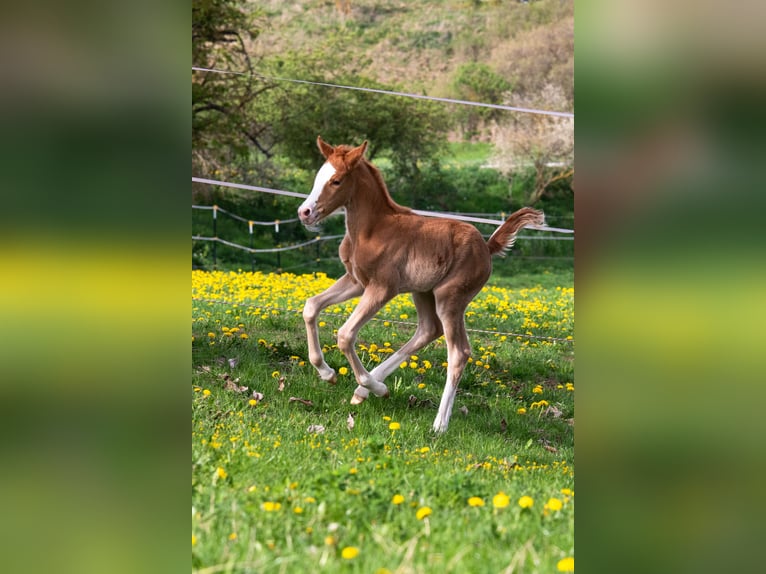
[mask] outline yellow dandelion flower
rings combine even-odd
[[[517,413],[522,415],[527,413],[527,409],[523,407],[521,407],[517,409]]]
[[[394,495],[391,502],[395,505],[398,505],[403,503],[405,499],[403,495],[399,494],[395,494],[397,495]]]
[[[417,388],[419,389],[423,389],[426,388],[426,384],[424,383],[419,383]]]
[[[195,535],[192,535],[192,546],[195,546],[197,542],[197,539]]]
[[[212,392],[208,389],[204,389],[202,392],[203,395],[205,396],[209,396],[211,393]]]
[[[408,318],[408,314],[404,313],[403,313],[398,317],[403,320],[409,319]]]
[[[570,496],[570,497],[574,495],[574,493],[571,489],[567,488],[563,488],[560,492],[564,495],[566,496]]]
[[[336,541],[335,537],[331,536],[326,536],[324,541],[325,543],[325,545],[330,546],[334,545],[336,542]]]
[[[561,500],[552,496],[548,501],[545,506],[549,509],[553,511],[560,511],[563,505]]]
[[[424,446],[418,451],[421,453],[426,453],[430,451],[430,447],[426,446]]]
[[[348,373],[348,368],[346,367],[341,367],[340,369],[339,367],[338,373],[343,376],[347,375]]]
[[[542,386],[538,385],[533,388],[532,392],[536,394],[541,394],[543,393],[543,389]]]
[[[426,506],[419,508],[416,513],[416,517],[418,520],[422,520],[428,516],[432,514],[432,509],[429,507]]]
[[[574,572],[574,557],[567,557],[560,560],[557,564],[557,570],[560,572]]]
[[[391,417],[389,416],[382,416],[383,420],[388,421],[392,420],[391,419]]]
[[[534,500],[529,496],[525,496],[520,497],[518,501],[518,505],[523,509],[527,509],[532,507],[534,503]]]
[[[299,514],[303,513],[303,508],[301,507],[295,507],[293,510],[293,511],[295,514]]]
[[[342,558],[349,560],[353,559],[359,555],[360,551],[357,547],[346,547],[342,549],[341,554]]]
[[[242,339],[247,339],[250,337],[245,333],[241,333],[239,337]]]
[[[401,426],[400,423],[396,422],[393,422],[389,423],[389,429],[392,430],[400,430]]]
[[[319,327],[324,327],[326,326],[326,322],[324,321],[320,321],[318,324]]]
[[[509,497],[505,493],[501,491],[500,493],[496,494],[493,498],[493,506],[496,508],[503,508],[507,507],[510,501]]]
[[[317,500],[313,497],[309,496],[304,498],[304,502],[309,503],[315,503],[316,501]]]
[[[483,499],[479,497],[473,496],[475,497],[470,497],[468,500],[468,505],[474,507],[481,507],[485,504]]]
[[[399,366],[400,369],[404,369],[407,368],[408,364],[406,361],[403,361]]]
[[[233,532],[228,536],[229,541],[230,540],[232,540],[232,541],[237,539],[237,534]]]
[[[248,404],[252,407],[256,406],[257,404],[257,400],[255,399],[249,399]]]
[[[272,378],[278,378],[280,376],[280,372],[279,371],[275,371],[271,373]]]
[[[227,478],[228,475],[225,469],[221,467],[217,467],[216,469],[216,473],[219,478],[223,479]]]
[[[356,475],[358,471],[356,467],[349,469],[349,474]]]
[[[262,509],[267,512],[273,512],[277,511],[281,509],[281,503],[277,502],[269,501],[262,503]]]
[[[409,367],[413,370],[418,368],[418,363],[414,361],[413,361],[409,363]]]

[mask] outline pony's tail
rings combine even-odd
[[[512,247],[515,242],[518,231],[529,225],[545,225],[544,212],[528,207],[524,207],[510,215],[506,221],[494,232],[487,242],[490,254],[504,256],[507,251]]]

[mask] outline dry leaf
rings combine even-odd
[[[417,405],[418,401],[417,397],[414,395],[410,395],[408,399],[408,405],[411,407],[413,407]]]
[[[500,427],[502,432],[506,432],[507,428],[507,422],[504,417],[500,422]]]
[[[552,405],[548,406],[544,412],[543,410],[543,415],[550,415],[554,417],[554,418],[558,418],[562,416],[563,412],[556,407]]]
[[[237,358],[229,358],[228,361],[230,368],[235,368],[239,361],[239,359]]]
[[[348,416],[347,421],[347,427],[350,432],[354,427],[355,426],[354,413],[350,413]]]
[[[211,367],[209,366],[202,366],[198,367],[198,369],[200,372],[209,373],[211,372]]]
[[[279,392],[283,392],[285,387],[285,377],[283,376],[282,375],[279,379],[278,390]]]
[[[299,402],[307,406],[313,406],[313,402],[309,400],[304,399],[295,397],[291,397],[287,400],[290,402]]]
[[[228,374],[224,374],[219,376],[225,380],[224,389],[227,390],[237,392],[244,392],[248,390],[248,386],[242,386],[238,385],[240,378],[232,379]]]
[[[459,410],[463,415],[467,415],[468,414],[468,410],[466,406],[461,406]]]
[[[236,384],[240,379],[233,380],[228,380],[224,386],[225,390],[228,390],[236,392],[246,392],[249,388],[246,386],[240,386]]]
[[[308,431],[306,432],[319,434],[324,433],[325,429],[325,427],[321,425],[310,425],[307,430]]]
[[[553,453],[557,453],[558,451],[555,447],[547,445],[543,445],[543,448]]]
[[[251,396],[252,396],[252,398],[258,401],[262,401],[264,399],[264,395],[262,393],[255,391],[254,390]]]

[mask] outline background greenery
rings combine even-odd
[[[304,1],[291,4],[234,0],[193,0],[193,61],[198,66],[241,71],[247,75],[193,74],[192,172],[199,176],[307,193],[322,159],[314,145],[317,134],[334,144],[370,141],[368,157],[379,166],[396,201],[418,209],[503,215],[530,203],[544,209],[552,226],[573,228],[572,122],[539,116],[523,118],[509,112],[285,82],[280,77],[422,93],[453,98],[569,111],[573,110],[572,2],[545,0],[527,3],[435,1],[420,0],[406,3]],[[198,268],[291,269],[311,265],[328,272],[340,271],[332,261],[338,242],[326,242],[319,248],[254,257],[232,248],[193,242],[193,265]],[[293,218],[298,201],[193,184],[192,203],[220,206],[249,219],[260,221]],[[572,241],[521,241],[517,245],[511,271],[526,267],[555,268],[571,264]],[[315,236],[295,224],[284,224],[277,235],[269,228],[256,227],[253,240],[256,249],[298,243]],[[219,218],[217,236],[244,245],[251,245],[246,224],[229,225]],[[194,234],[212,236],[210,212],[192,214]],[[344,233],[341,218],[326,222],[322,235]]]

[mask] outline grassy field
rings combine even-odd
[[[552,572],[573,570],[574,549],[574,378],[572,334],[574,318],[572,276],[549,276],[522,286],[487,286],[467,310],[467,322],[474,355],[462,378],[449,431],[438,437],[430,431],[445,379],[446,350],[443,338],[422,350],[386,380],[392,394],[388,400],[372,397],[357,407],[348,403],[356,384],[333,336],[353,307],[353,302],[329,308],[322,317],[320,333],[328,363],[340,373],[336,387],[320,381],[309,364],[301,311],[305,298],[327,288],[333,280],[323,275],[194,272],[192,276],[192,559],[195,572]],[[414,333],[415,310],[408,295],[393,300],[358,336],[359,357],[371,368]],[[529,334],[556,339],[529,338]]]

